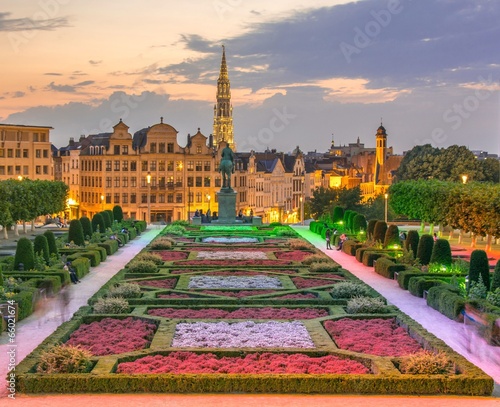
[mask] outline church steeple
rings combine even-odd
[[[219,77],[217,83],[217,102],[214,108],[213,138],[215,147],[222,141],[228,142],[229,147],[235,150],[234,136],[233,131],[232,109],[231,102],[230,82],[229,79],[225,51],[225,47],[223,44],[222,48],[223,50]]]

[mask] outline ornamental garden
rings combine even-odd
[[[192,226],[178,221],[169,226],[124,268],[97,292],[69,321],[64,323],[17,367],[17,390],[26,393],[125,393],[129,392],[224,393],[240,392],[255,393],[454,394],[461,395],[490,395],[493,389],[493,380],[382,298],[373,290],[297,235],[291,228],[279,225],[261,226]]]

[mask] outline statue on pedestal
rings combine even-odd
[[[229,146],[227,146],[222,150],[221,157],[221,161],[219,166],[219,170],[222,174],[222,181],[223,179],[222,189],[227,190],[232,190],[231,185],[231,174],[234,173],[234,157],[233,152]]]

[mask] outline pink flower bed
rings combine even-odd
[[[333,273],[321,273],[314,276],[319,277],[330,279],[341,280],[345,280],[345,277],[341,275]]]
[[[202,274],[204,275],[211,276],[250,276],[263,275],[264,273],[257,272],[253,271],[216,271],[212,272],[208,272]]]
[[[153,374],[166,373],[181,374],[185,373],[194,374],[212,373],[225,374],[237,373],[242,374],[365,374],[371,373],[366,367],[357,361],[346,359],[342,359],[333,355],[318,357],[312,357],[302,354],[287,354],[257,353],[247,354],[242,357],[218,357],[212,353],[198,354],[191,352],[173,352],[165,356],[159,355],[149,356],[130,362],[125,362],[118,365],[117,373],[130,374]]]
[[[148,280],[140,281],[137,283],[141,286],[170,289],[174,288],[176,284],[177,280],[176,278],[169,278],[171,279],[152,280]]]
[[[277,259],[284,260],[288,260],[300,262],[306,257],[310,256],[312,253],[310,252],[298,250],[293,250],[295,251],[276,252],[274,253]]]
[[[190,250],[201,252],[202,251],[207,252],[205,251],[214,252],[225,252],[229,249],[226,248],[235,244],[225,244],[224,247],[220,247],[202,246],[203,247],[194,246],[190,247]],[[277,249],[262,247],[258,247],[258,250],[253,247],[238,247],[234,250],[240,252],[253,252],[257,251],[260,252],[264,252],[276,250]]]
[[[260,259],[244,260],[236,260],[232,259],[231,262],[233,263],[237,263],[238,266],[284,266],[292,264],[290,261],[280,260],[264,260]],[[181,262],[174,262],[175,265],[198,266],[228,266],[228,260],[188,260]]]
[[[300,293],[296,294],[288,294],[283,296],[277,297],[274,298],[285,299],[314,299],[318,297],[315,294],[311,293],[301,294],[303,293]]]
[[[410,337],[408,333],[401,327],[398,326],[394,319],[373,319],[357,320],[345,318],[337,321],[325,321],[324,326],[340,348],[351,351],[382,356],[392,356],[396,357],[408,355],[419,351],[422,349],[416,340]]]
[[[247,271],[233,270],[235,271],[224,271],[208,272],[204,272],[203,275],[251,275],[264,274],[271,271],[274,273],[287,274],[297,274],[297,270],[282,270],[275,269],[271,270]],[[204,271],[205,270],[186,269],[182,270],[181,269],[177,270],[173,270],[169,272],[174,275],[191,273]],[[245,274],[237,274],[239,273],[247,273]],[[221,274],[215,274],[219,272]],[[249,274],[254,273],[256,274]]]
[[[193,319],[290,319],[294,320],[307,319],[312,319],[320,317],[328,316],[328,312],[324,309],[304,308],[298,308],[294,309],[288,308],[278,308],[267,307],[263,308],[240,308],[233,311],[229,311],[215,308],[193,309],[160,308],[148,310],[148,315],[170,318],[177,318],[182,319],[186,318]]]
[[[177,270],[174,270],[170,271],[170,274],[179,275],[177,274],[192,273],[196,271],[197,270],[189,269],[181,269]]]
[[[105,318],[98,322],[93,322],[90,324],[83,324],[75,331],[71,335],[66,344],[75,346],[78,345],[90,351],[97,356],[116,354],[142,349],[148,347],[156,330],[156,325],[151,323],[130,317],[123,320],[109,318]]]
[[[158,295],[158,298],[192,298],[187,294],[180,294],[172,293],[170,294],[162,294]]]
[[[295,277],[296,278],[292,278],[292,280],[295,286],[300,289],[315,287],[322,286],[334,283],[325,279],[326,280],[309,278]]]
[[[212,290],[203,290],[195,292],[199,293],[222,296],[236,298],[240,298],[250,296],[266,294],[277,292],[274,290],[248,290],[234,291]]]
[[[155,252],[150,252],[160,256],[163,261],[172,261],[184,259],[188,258],[189,252],[176,251],[153,251]]]

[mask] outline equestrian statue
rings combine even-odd
[[[233,152],[229,146],[226,146],[222,151],[220,164],[219,165],[219,172],[222,173],[223,184],[221,189],[232,190],[231,185],[231,174],[234,173],[234,157]]]

